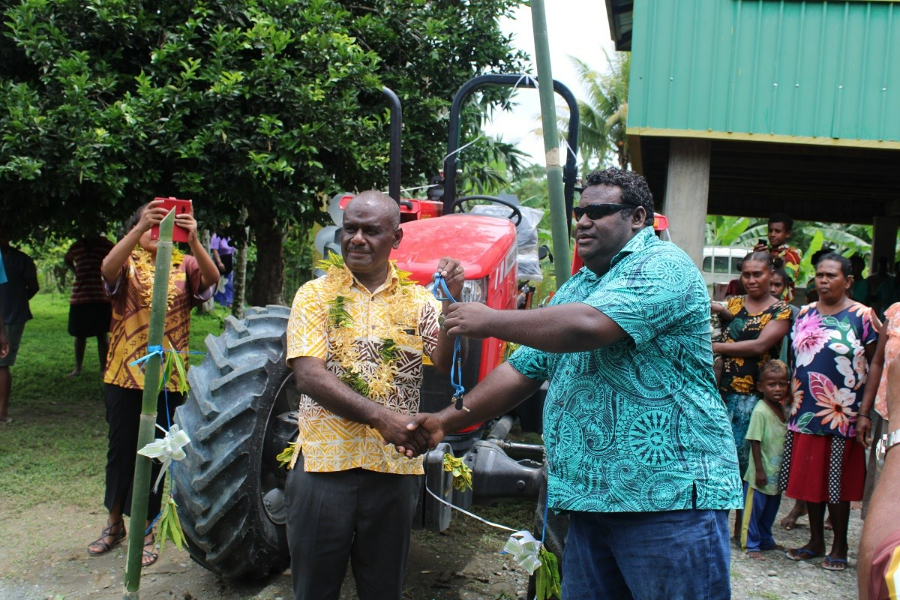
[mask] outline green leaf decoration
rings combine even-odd
[[[157,395],[161,393],[165,387],[171,376],[172,364],[171,353],[165,351],[160,359],[163,361],[163,373],[158,385]]]
[[[332,327],[339,328],[346,326],[352,323],[352,319],[346,307],[346,298],[339,295],[329,302],[329,321]]]
[[[395,344],[394,339],[386,338],[382,340],[382,347],[380,350],[380,355],[384,363],[388,364],[393,362],[397,357],[400,348]]]
[[[182,550],[185,540],[182,527],[177,512],[177,505],[170,495],[159,520],[159,528],[158,533],[160,541],[160,553],[162,553],[166,540],[169,539],[173,541],[179,550]]]
[[[178,392],[185,395],[189,390],[189,386],[186,374],[186,369],[183,356],[180,353],[172,352],[167,353],[172,357],[172,362],[174,365],[179,377],[178,384]]]
[[[317,266],[321,269],[326,270],[333,267],[340,268],[344,268],[344,262],[342,256],[335,253],[331,253],[326,259],[320,260]]]
[[[161,393],[168,383],[172,378],[174,372],[178,373],[178,392],[184,394],[188,393],[189,387],[186,375],[186,368],[183,357],[180,353],[171,351],[164,352],[163,374],[160,380],[157,393]]]
[[[472,489],[472,473],[468,466],[464,463],[462,459],[455,457],[449,453],[445,453],[443,459],[443,465],[444,471],[451,473],[453,478],[453,487],[459,491],[465,492],[468,489]]]
[[[368,397],[369,391],[369,387],[367,383],[360,374],[351,372],[346,372],[340,376],[341,381],[345,383],[360,395]]]
[[[542,545],[539,551],[538,555],[541,565],[535,573],[536,577],[536,600],[548,600],[555,597],[558,598],[561,596],[561,580],[557,558],[554,553],[548,550]]]
[[[299,450],[300,443],[290,443],[276,458],[279,462],[279,467],[286,467],[289,469],[295,455]]]

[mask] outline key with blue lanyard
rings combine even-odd
[[[454,394],[451,401],[455,403],[456,410],[469,410],[463,404],[463,399],[465,391],[462,381],[462,364],[461,341],[461,337],[456,337],[454,341],[454,346],[450,379],[454,390]],[[451,294],[444,278],[439,271],[434,274],[434,296],[439,302],[448,301],[452,303],[458,302]]]

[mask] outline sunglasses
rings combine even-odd
[[[622,204],[604,203],[598,203],[596,204],[591,204],[581,207],[574,207],[573,212],[576,220],[580,220],[583,215],[587,215],[590,220],[598,220],[608,215],[627,209],[631,210],[637,207]]]

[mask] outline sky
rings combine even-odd
[[[596,70],[606,70],[606,64],[602,49],[614,53],[614,46],[610,36],[604,0],[557,0],[545,3],[553,78],[567,86],[577,98],[583,99],[585,94],[569,56],[578,57]],[[516,93],[514,101],[518,103],[511,112],[503,111],[496,116],[493,123],[487,128],[486,133],[501,137],[505,141],[516,144],[519,148],[532,156],[538,164],[544,165],[544,151],[542,138],[533,132],[539,127],[540,113],[539,93],[535,90],[523,90]],[[530,7],[519,7],[513,18],[501,20],[501,27],[505,33],[512,34],[515,46],[527,52],[531,58],[528,73],[537,75],[537,68],[534,58],[533,30]],[[560,97],[556,96],[559,104],[564,104]]]

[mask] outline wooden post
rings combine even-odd
[[[874,218],[873,237],[870,265],[870,273],[874,273],[877,269],[878,261],[881,257],[885,257],[888,262],[888,272],[893,274],[894,263],[896,260],[896,249],[898,229],[898,223],[900,220],[897,216],[880,216]],[[883,310],[888,307],[882,307]]]
[[[139,454],[136,458],[129,526],[132,533],[129,537],[125,577],[125,589],[123,598],[127,600],[139,598],[139,592],[147,514],[151,472],[151,459]],[[163,346],[168,296],[168,287],[172,253],[172,235],[174,223],[174,211],[170,211],[160,224],[149,326],[148,347]],[[154,440],[157,415],[157,402],[162,363],[161,356],[157,354],[150,357],[146,363],[141,415],[137,448],[141,449]]]
[[[708,202],[710,171],[710,140],[679,138],[671,138],[665,200],[662,212],[667,216],[673,242],[685,251],[699,269],[703,259],[703,249],[705,242],[705,226]]]

